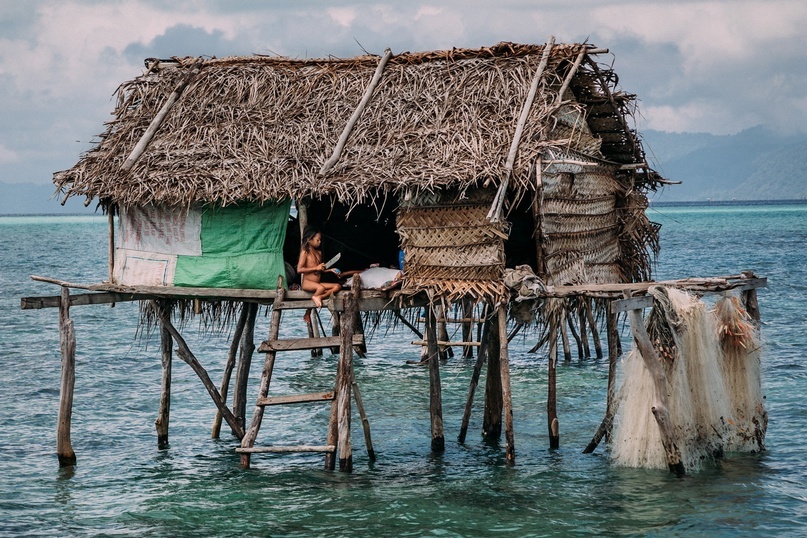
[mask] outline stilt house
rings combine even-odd
[[[305,292],[289,291],[284,262],[296,263],[300,229],[307,221],[323,227],[327,258],[340,251],[340,267],[397,266],[403,252],[403,281],[399,290],[342,292],[329,308],[343,314],[354,296],[359,311],[395,310],[432,305],[471,304],[487,304],[487,363],[500,371],[499,422],[504,408],[508,458],[514,457],[506,342],[508,307],[529,296],[519,320],[546,328],[550,350],[573,310],[593,324],[592,310],[607,311],[603,298],[621,299],[626,284],[650,282],[652,259],[658,248],[658,227],[646,218],[647,194],[665,181],[648,166],[640,139],[631,125],[636,96],[621,90],[612,67],[597,60],[609,51],[587,44],[556,44],[552,39],[545,45],[502,43],[490,47],[350,58],[296,59],[269,56],[147,59],[145,73],[120,86],[114,115],[97,144],[70,169],[55,174],[54,181],[64,199],[76,195],[98,203],[110,216],[109,280],[88,289],[108,294],[107,300],[157,300],[163,326],[178,344],[183,361],[195,360],[169,319],[177,299],[193,299],[200,305],[243,304],[241,330],[254,322],[253,303],[274,304],[273,332],[292,299],[310,307]],[[226,386],[217,391],[201,368],[200,376],[241,443],[242,461],[247,465],[264,404],[268,406],[266,371],[251,425],[244,419],[243,387],[237,389],[232,412],[226,405]],[[439,361],[432,359],[432,447],[440,450],[443,440],[439,401]],[[433,358],[439,347],[431,308],[423,337]],[[285,347],[270,337],[259,349],[270,357]],[[322,449],[333,454],[346,435],[341,428]],[[333,418],[344,417],[344,393],[336,390]],[[550,434],[557,438],[557,418],[549,416]],[[340,445],[340,464],[347,462],[351,452]],[[352,339],[342,344],[342,355],[350,355]],[[353,326],[341,320],[342,340]],[[550,308],[552,296],[565,306]]]

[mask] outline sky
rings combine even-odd
[[[211,0],[0,0],[0,183],[51,183],[53,172],[71,167],[102,131],[114,107],[114,94],[119,84],[143,73],[146,57],[270,54],[299,58],[380,54],[388,47],[395,53],[486,46],[503,41],[543,44],[552,34],[558,42],[588,42],[611,51],[599,61],[614,64],[622,89],[639,97],[638,130],[732,134],[760,125],[793,134],[807,129],[807,0],[493,0],[382,0],[378,1],[302,0],[289,1]]]

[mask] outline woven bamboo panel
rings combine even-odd
[[[595,250],[606,244],[613,242],[617,236],[617,227],[608,227],[610,228],[597,229],[586,232],[559,233],[545,234],[546,240],[544,244],[547,254],[563,250],[568,251],[588,251]]]
[[[404,282],[425,279],[458,280],[498,280],[503,278],[503,266],[499,264],[491,265],[460,268],[452,267],[420,265],[413,271],[405,271],[404,278]]]
[[[619,264],[615,263],[603,263],[601,264],[595,264],[587,265],[586,270],[588,278],[588,282],[599,284],[608,283],[624,282],[628,280],[624,276]]]
[[[422,265],[429,265],[460,268],[478,266],[484,266],[492,264],[503,264],[504,260],[501,242],[493,243],[479,244],[469,246],[421,247],[414,247],[405,245],[405,265],[407,269]]]
[[[583,199],[579,198],[553,197],[545,196],[543,200],[542,207],[544,216],[555,215],[593,215],[609,213],[614,210],[615,204],[615,199],[614,195],[605,195],[607,196],[591,197]]]
[[[611,263],[617,261],[620,256],[620,248],[619,241],[614,237],[593,249],[585,250],[564,250],[558,249],[548,253],[546,257],[547,263],[556,259],[560,260],[568,258],[569,256],[582,259],[587,264]]]
[[[547,282],[551,285],[559,285],[578,284],[585,283],[589,281],[584,261],[580,258],[566,259],[547,260],[547,271],[548,275]]]
[[[427,289],[434,294],[454,300],[462,296],[470,296],[480,299],[498,300],[504,292],[503,280],[504,262],[504,223],[491,223],[486,219],[490,204],[490,193],[470,192],[462,204],[440,199],[440,205],[416,206],[411,205],[398,209],[397,228],[405,254],[403,290],[411,292]],[[478,203],[468,203],[468,199],[474,199]]]
[[[574,175],[570,186],[567,179],[565,182],[564,174],[546,174],[544,181],[544,192],[546,197],[570,198],[574,197],[587,198],[613,195],[621,189],[613,175],[605,171],[585,170]]]
[[[453,226],[438,228],[427,227],[421,228],[408,228],[399,232],[401,239],[409,244],[423,247],[449,245],[466,246],[488,243],[500,236],[498,230],[489,225],[487,226],[475,226],[471,227]]]
[[[600,229],[614,227],[618,224],[616,210],[609,213],[586,215],[545,215],[541,223],[542,229],[545,233],[583,232],[595,229]]]
[[[478,226],[486,222],[486,217],[489,210],[489,205],[449,205],[445,206],[433,206],[403,209],[398,213],[398,229],[429,227],[468,226]]]

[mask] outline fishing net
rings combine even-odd
[[[759,352],[754,329],[736,298],[724,298],[712,311],[698,298],[673,288],[653,287],[648,291],[654,298],[654,307],[646,321],[646,328],[666,375],[668,413],[672,429],[685,469],[691,471],[729,450],[751,451],[762,448],[766,418],[762,404],[759,368]],[[658,403],[654,382],[638,349],[634,348],[624,357],[617,397],[617,407],[611,439],[611,459],[615,464],[628,467],[667,468],[667,461],[658,426],[652,410]]]

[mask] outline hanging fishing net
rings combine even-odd
[[[644,323],[663,371],[667,390],[667,408],[673,436],[685,469],[691,471],[729,451],[761,451],[767,417],[762,405],[759,348],[755,329],[736,297],[724,297],[711,310],[700,299],[680,290],[655,286],[648,291],[654,297],[654,306]],[[624,358],[620,374],[610,452],[614,464],[628,467],[667,468],[668,463],[653,408],[660,405],[653,379],[645,364],[646,359],[635,346]]]

